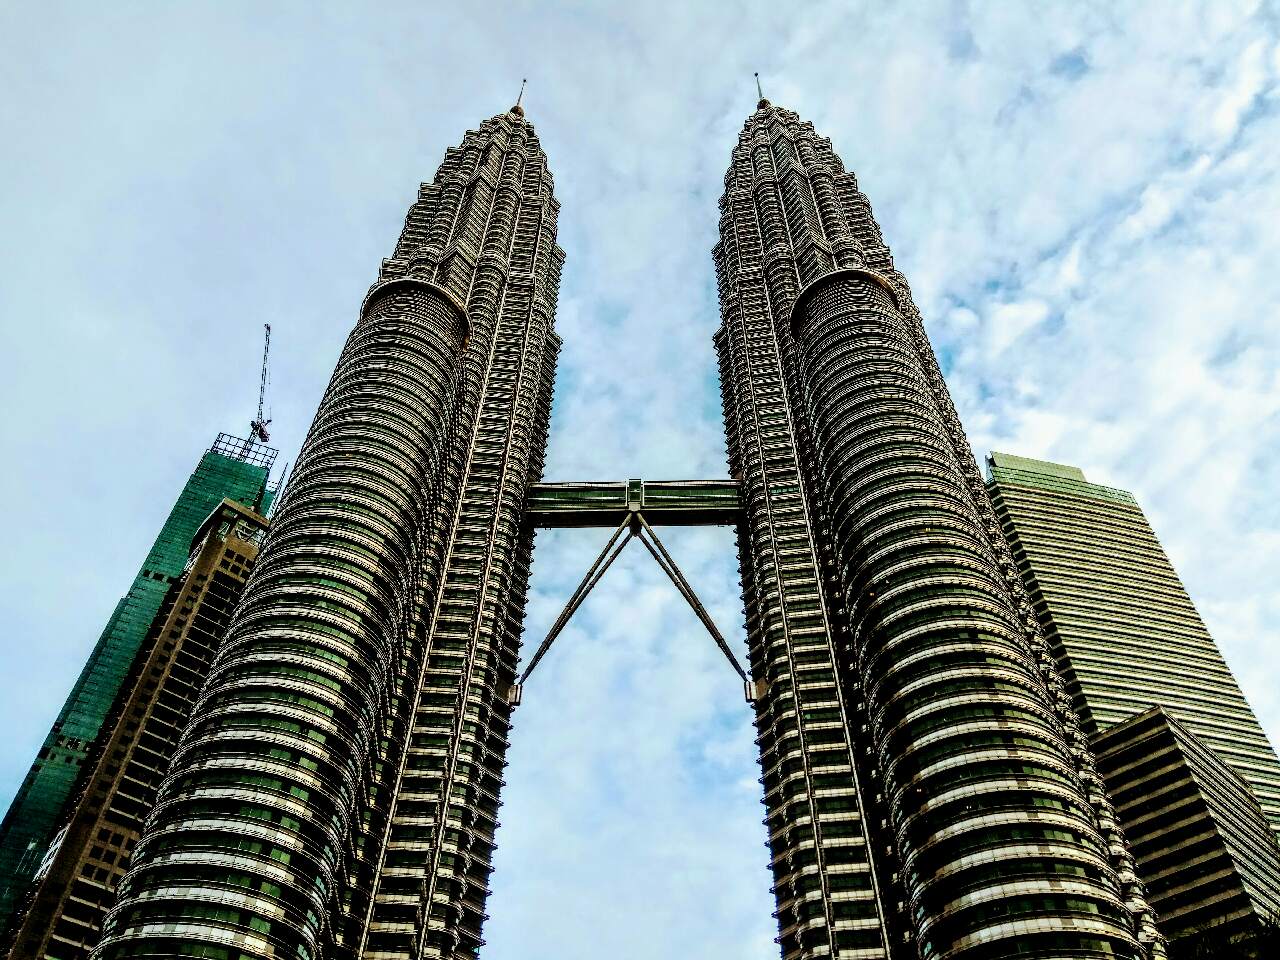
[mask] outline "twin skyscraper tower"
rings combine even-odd
[[[1165,949],[1063,672],[953,406],[905,278],[897,271],[866,199],[827,141],[793,113],[761,99],[731,153],[714,256],[723,324],[716,333],[729,455],[728,502],[688,516],[736,524],[781,956],[813,958],[1079,958],[1150,960]],[[551,173],[532,126],[518,106],[470,131],[411,205],[400,238],[364,301],[136,850],[94,957],[198,957],[210,960],[473,958],[480,947],[536,522],[531,507],[543,467],[559,338],[553,326],[562,261]],[[629,486],[616,502],[543,486],[539,501],[614,527],[632,515],[678,522],[681,498],[709,498],[707,486]]]

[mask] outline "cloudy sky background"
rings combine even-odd
[[[0,494],[9,509],[0,568],[0,795],[12,795],[98,633],[203,448],[220,429],[242,433],[254,410],[262,322],[273,324],[272,410],[282,458],[292,460],[363,295],[422,181],[465,130],[510,105],[520,81],[556,178],[566,262],[558,326],[563,337],[548,479],[714,477],[726,472],[711,337],[718,323],[710,256],[728,153],[755,99],[750,73],[760,70],[768,96],[814,122],[858,176],[924,312],[974,447],[1059,459],[1138,496],[1274,741],[1280,733],[1280,455],[1280,228],[1280,17],[1263,4],[809,3],[790,14],[772,3],[381,5],[270,4],[16,4],[0,4],[0,204]],[[514,734],[485,956],[526,960],[692,958],[775,958],[752,729],[735,677],[645,554],[635,549],[612,570],[530,682]],[[727,531],[672,531],[667,541],[721,624],[742,643],[732,538]],[[528,635],[539,640],[603,537],[592,531],[540,535]]]

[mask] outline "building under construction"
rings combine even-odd
[[[209,515],[225,498],[266,513],[273,495],[267,481],[277,453],[274,449],[224,433],[205,451],[177,499],[132,584],[114,610],[0,826],[0,925],[9,930],[28,895],[32,880],[49,853],[51,843],[70,814],[75,798],[73,790],[84,774],[87,761],[169,591],[181,579],[193,537]]]
[[[96,944],[105,914],[115,903],[117,886],[128,866],[169,765],[259,551],[269,521],[250,508],[225,498],[196,531],[185,568],[169,589],[91,749],[72,797],[68,814],[37,869],[26,898],[16,906],[17,926],[11,933],[10,960],[41,957],[82,960]]]

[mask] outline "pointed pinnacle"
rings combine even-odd
[[[515,104],[510,108],[509,113],[519,117],[523,117],[525,112],[521,104],[527,78],[522,78],[520,90]]]
[[[763,109],[769,107],[770,105],[769,101],[764,98],[759,77],[759,73],[755,71],[754,75],[757,87],[757,91],[759,98],[757,109]]]

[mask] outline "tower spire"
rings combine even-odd
[[[758,102],[758,109],[762,109],[771,105],[768,100],[764,98],[759,77],[759,73],[757,70],[754,74],[759,99]]]
[[[512,108],[510,112],[523,117],[524,111],[521,105],[524,90],[527,82],[527,78],[522,78],[520,90],[515,104]]]

